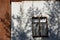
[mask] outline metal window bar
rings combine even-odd
[[[32,17],[32,36],[35,37],[48,37],[48,28],[47,21],[47,17]],[[42,21],[42,18],[44,20],[45,18],[45,21]]]

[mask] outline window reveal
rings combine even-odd
[[[48,29],[47,22],[47,18],[45,17],[32,17],[32,33],[33,37],[47,37],[48,35]]]

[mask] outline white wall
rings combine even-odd
[[[47,20],[48,20],[48,28],[49,29],[48,32],[49,32],[49,38],[43,38],[41,39],[41,37],[40,38],[36,38],[36,40],[40,40],[41,39],[41,40],[58,40],[60,37],[58,36],[58,31],[59,30],[58,27],[60,26],[58,25],[58,19],[59,17],[58,17],[60,13],[60,9],[59,8],[60,3],[59,2],[56,2],[55,3],[53,1],[48,1],[48,2],[47,1],[35,1],[33,2],[33,1],[12,2],[12,4],[11,4],[11,9],[12,11],[11,12],[13,17],[14,15],[15,19],[12,17],[12,21],[14,23],[14,26],[12,24],[11,29],[12,31],[11,32],[13,36],[12,36],[12,40],[30,40],[30,39],[33,40],[33,37],[32,37],[32,30],[31,29],[32,29],[32,22],[31,22],[32,20],[31,19],[32,18],[32,15],[36,17],[36,16],[41,16],[40,13],[42,13],[42,16],[44,16],[48,18]],[[20,17],[19,21],[20,20],[20,22],[18,22],[18,20],[17,20],[17,16]],[[21,34],[18,33],[19,32],[21,33],[21,30],[22,30],[22,32],[25,33],[21,35]],[[28,13],[28,10],[31,9],[31,11]],[[20,6],[22,8],[22,12],[21,12]],[[12,27],[14,27],[14,30],[12,30]],[[13,38],[14,36],[15,35],[16,39]],[[26,37],[24,37],[24,34]],[[33,13],[35,14],[33,15]],[[17,32],[16,30],[18,30]],[[30,8],[30,7],[32,7]],[[37,10],[37,9],[39,9]],[[22,12],[24,12],[22,13]],[[21,22],[21,24],[20,23]],[[15,30],[15,32],[14,31]],[[13,34],[15,34],[13,35]],[[33,9],[33,10],[32,9]],[[22,22],[21,21],[22,21]],[[20,30],[20,31],[19,31]],[[14,33],[13,32],[14,32]]]

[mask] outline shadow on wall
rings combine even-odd
[[[22,31],[22,32],[18,31],[18,30],[16,30],[17,34],[14,33],[12,38],[13,40],[27,40],[28,38],[25,32]],[[17,35],[18,34],[18,35]],[[16,36],[15,35],[16,35]]]
[[[50,11],[51,12],[51,15],[48,14],[51,17],[49,18],[50,20],[49,20],[49,24],[51,24],[51,26],[49,26],[50,28],[48,29],[48,31],[50,33],[49,37],[46,38],[46,37],[41,39],[41,40],[60,40],[59,32],[58,31],[60,29],[60,26],[58,22],[59,22],[58,20],[57,21],[55,20],[57,18],[58,19],[59,18],[59,14],[58,14],[59,12],[57,10],[60,9],[58,8],[59,5],[58,4],[60,3],[57,4],[54,4],[53,9]],[[29,40],[29,37],[27,37],[27,33],[24,32],[24,31],[18,28],[18,29],[16,29],[14,28],[14,22],[12,22],[13,23],[11,29],[14,29],[16,31],[12,34],[13,36],[12,36],[12,40]],[[59,26],[55,30],[54,27]],[[53,27],[52,30],[51,27]],[[57,7],[56,5],[58,5]],[[54,6],[56,6],[56,8]],[[12,17],[14,19],[14,17]],[[57,32],[57,34],[55,34]],[[58,8],[58,9],[57,8]],[[57,24],[58,23],[58,24]],[[57,25],[56,24],[57,24]],[[13,28],[12,28],[13,27]],[[54,30],[53,29],[54,29]],[[31,40],[31,39],[30,40]]]
[[[40,40],[60,40],[60,36],[58,35],[60,35],[59,31],[60,27],[60,24],[59,19],[60,21],[59,17],[60,11],[59,12],[60,8],[60,5],[59,7],[60,3],[58,2],[53,3],[53,4],[52,8],[53,7],[50,11],[51,14],[46,14],[49,15],[49,25],[50,25],[48,29],[49,35],[49,37],[45,37]],[[51,8],[51,7],[50,6],[50,8]],[[56,19],[57,19],[57,20],[56,21]]]
[[[59,23],[60,25],[59,20],[59,14],[60,12],[57,10],[60,10],[60,5],[59,7],[60,3],[58,2],[53,4],[54,5],[52,10],[50,11],[51,13],[51,15],[47,14],[51,17],[50,18],[49,24],[52,25],[48,27],[50,27],[48,30],[48,31],[50,34],[48,38],[42,38],[42,40],[60,40],[59,31],[60,27]],[[56,19],[57,17],[57,21]],[[58,26],[58,27],[57,28],[57,26]],[[56,27],[56,28],[55,29],[55,27]],[[57,32],[57,33],[56,34],[56,32]]]
[[[10,38],[13,40],[28,40],[27,33],[24,32],[23,29],[19,28],[18,27],[18,25],[16,26],[18,29],[17,29],[14,27],[14,23],[12,19],[12,23],[11,27],[12,25],[11,29],[14,33],[11,34],[14,35]],[[15,19],[18,21],[19,22],[19,20],[17,20],[18,19],[20,19],[17,15],[17,18],[15,18],[14,17],[13,15],[13,20],[14,19]]]

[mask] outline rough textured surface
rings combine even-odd
[[[60,3],[59,2],[49,1],[33,1],[35,2],[29,1],[31,2],[27,1],[23,1],[25,2],[12,2],[11,8],[12,10],[12,18],[11,16],[12,20],[11,31],[11,39],[14,40],[60,40],[60,32],[59,34],[60,30],[59,32],[60,27],[59,23],[60,25]],[[41,14],[39,13],[42,13],[42,17],[43,16],[47,17],[48,23],[48,36],[50,37],[45,38],[47,37],[41,38],[43,37],[37,38],[33,38],[32,35],[32,17],[35,16],[35,17],[39,16],[40,18]]]
[[[11,27],[9,25],[12,25],[10,24],[10,21],[9,21],[10,19],[9,19],[11,17],[7,18],[6,16],[8,14],[10,15],[10,0],[0,0],[0,40],[10,40],[11,37],[7,37],[8,34],[10,36],[9,34],[10,34],[9,32],[10,32],[10,29],[8,27]],[[6,27],[7,29],[5,29]],[[7,32],[9,30],[9,32]],[[7,19],[6,18],[7,18]],[[7,30],[7,31],[6,31]]]

